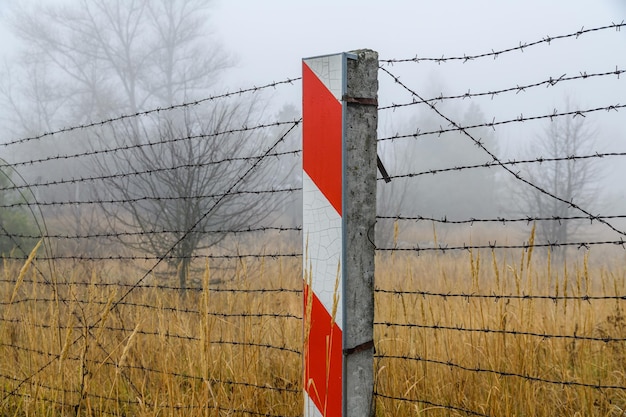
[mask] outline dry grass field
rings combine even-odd
[[[177,288],[147,284],[134,289],[124,298],[131,284],[111,285],[111,277],[124,277],[125,270],[137,272],[129,267],[116,270],[115,266],[72,267],[69,277],[59,272],[54,282],[45,282],[33,267],[21,272],[17,265],[5,265],[0,308],[0,384],[3,400],[0,404],[0,415],[137,415],[149,416],[174,415],[187,416],[243,414],[258,415],[298,415],[301,411],[301,329],[300,284],[293,275],[296,270],[292,264],[286,271],[279,261],[261,260],[250,265],[242,262],[228,272],[228,282],[224,283],[207,268],[202,276],[204,289],[189,290],[182,299]]]
[[[491,416],[626,416],[626,301],[623,297],[626,292],[624,269],[590,268],[587,255],[572,264],[555,266],[545,259],[535,262],[529,252],[523,252],[517,260],[488,253],[472,253],[452,262],[449,256],[434,255],[388,260],[396,268],[379,268],[378,278],[386,290],[377,293],[377,376],[378,410],[383,415],[426,415],[431,416],[474,415],[463,410]]]
[[[138,272],[130,265],[97,263],[49,266],[35,262],[4,263],[0,288],[0,416],[225,416],[229,415],[294,416],[302,415],[301,370],[302,321],[300,260],[267,258],[233,262],[230,270],[201,264],[196,279],[198,289],[189,290],[184,298],[166,282],[149,277],[136,288],[131,288]],[[626,416],[626,277],[621,256],[613,265],[594,261],[590,254],[569,257],[567,265],[554,263],[545,253],[518,250],[508,253],[482,252],[405,254],[380,252],[377,259],[376,292],[376,403],[378,416],[450,416],[477,415],[500,416]]]

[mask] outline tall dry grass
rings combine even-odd
[[[302,415],[302,284],[300,260],[267,259],[234,262],[229,269],[212,269],[211,265],[200,265],[193,278],[199,287],[182,298],[176,288],[152,285],[164,281],[153,277],[121,299],[138,275],[135,266],[97,263],[57,267],[54,277],[38,270],[36,259],[27,264],[4,263],[0,293],[0,415],[93,416],[202,416],[247,415],[294,416]],[[376,279],[376,398],[377,416],[440,416],[482,414],[491,416],[622,415],[626,405],[626,344],[612,338],[626,338],[625,281],[624,267],[591,262],[589,255],[558,263],[545,254],[530,250],[507,253],[488,252],[378,255]],[[586,300],[585,296],[618,296],[602,300]]]
[[[202,288],[190,289],[183,299],[176,288],[149,285],[136,288],[123,300],[122,296],[130,288],[127,284],[115,285],[114,277],[123,282],[131,281],[122,275],[135,269],[107,267],[107,276],[100,276],[96,267],[74,268],[69,276],[57,276],[54,282],[47,281],[33,266],[19,273],[19,265],[5,264],[0,294],[4,294],[0,307],[0,415],[34,415],[215,416],[228,414],[297,415],[301,412],[301,284],[292,274],[298,267],[267,259],[248,263],[240,262],[228,271],[227,277],[212,273],[208,264],[200,277]]]
[[[462,415],[517,416],[626,416],[626,336],[626,281],[623,265],[610,270],[603,266],[590,267],[589,253],[569,254],[568,261],[557,265],[549,253],[533,253],[533,248],[515,253],[473,252],[455,255],[429,254],[402,256],[396,253],[379,260],[377,267],[378,293],[376,298],[377,386],[379,415],[416,415],[439,416]],[[608,299],[592,300],[587,296],[608,296]]]

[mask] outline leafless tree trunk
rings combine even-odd
[[[568,158],[577,155],[592,154],[596,152],[596,132],[590,128],[585,118],[581,116],[555,119],[548,124],[543,133],[534,140],[527,152],[529,158],[556,158],[560,160],[533,164],[525,167],[522,175],[540,188],[566,201],[571,202],[588,210],[592,210],[599,196],[598,182],[601,177],[600,166],[592,159],[581,159]],[[578,232],[583,223],[567,219],[576,214],[570,205],[552,198],[536,189],[525,187],[517,192],[517,200],[524,215],[532,217],[551,218],[556,219],[551,221],[539,221],[538,226],[538,236],[543,243],[560,244],[569,242]],[[565,254],[564,248],[557,246],[554,252],[563,258]],[[572,109],[568,100],[568,111]]]
[[[136,119],[104,128],[101,133],[103,137],[114,138],[116,151],[105,156],[99,155],[93,159],[95,170],[105,177],[103,190],[96,192],[112,229],[125,231],[119,237],[124,244],[159,257],[167,255],[166,260],[177,269],[181,288],[185,287],[190,261],[196,251],[212,247],[224,239],[226,230],[241,230],[263,221],[272,213],[272,208],[281,200],[255,195],[255,191],[267,190],[279,165],[269,165],[241,183],[231,195],[224,195],[261,153],[269,140],[262,130],[231,131],[248,123],[254,124],[252,104],[229,104],[218,103],[202,110],[187,109],[156,116],[152,119]],[[241,194],[242,191],[253,191],[249,194]]]

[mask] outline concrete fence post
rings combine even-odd
[[[304,376],[305,416],[374,416],[373,387],[374,243],[374,227],[376,211],[376,188],[377,92],[378,54],[369,50],[359,50],[354,52],[303,59],[303,228],[304,314]]]

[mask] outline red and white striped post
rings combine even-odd
[[[374,236],[376,184],[377,74],[379,61],[375,51],[362,50],[353,52],[303,59],[303,220],[304,258],[303,264],[305,291],[304,303],[305,319],[304,374],[305,416],[373,416],[373,314]]]

